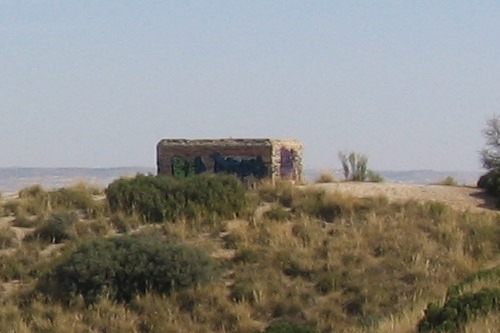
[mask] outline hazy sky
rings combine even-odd
[[[57,167],[155,166],[155,145],[161,138],[209,138],[244,137],[296,138],[304,142],[306,167],[324,168],[341,166],[336,155],[339,150],[352,150],[369,155],[369,167],[380,170],[434,169],[439,170],[480,170],[478,154],[484,143],[481,131],[487,119],[500,111],[500,2],[496,1],[242,1],[144,1],[0,0],[0,167],[17,166]]]

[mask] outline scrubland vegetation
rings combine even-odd
[[[301,332],[496,332],[500,323],[500,216],[496,213],[458,212],[441,203],[408,201],[390,203],[386,197],[357,198],[339,193],[325,193],[286,184],[262,184],[256,189],[246,189],[237,179],[230,176],[199,175],[180,180],[140,175],[133,178],[116,180],[105,191],[82,185],[51,191],[35,186],[22,190],[16,199],[3,198],[1,206],[0,245],[0,332],[217,332],[266,333]]]

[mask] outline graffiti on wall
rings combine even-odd
[[[207,168],[204,163],[201,157],[200,156],[196,156],[193,163],[194,168],[194,172],[195,174],[199,174],[207,171]]]
[[[264,163],[262,157],[258,156],[254,158],[246,158],[224,157],[221,153],[216,153],[212,155],[214,163],[214,173],[227,173],[234,174],[241,178],[244,178],[249,176],[253,176],[259,179],[264,178],[268,176],[268,169]]]
[[[192,171],[194,172],[190,166],[190,163],[183,158],[179,156],[174,156],[171,161],[172,175],[177,178],[182,178],[186,177],[190,175]]]
[[[172,175],[177,178],[182,178],[201,173],[205,172],[207,169],[201,157],[196,157],[193,162],[191,162],[179,156],[174,156],[171,161]]]
[[[261,156],[253,158],[226,157],[219,153],[216,153],[211,156],[214,162],[212,171],[215,173],[225,173],[234,174],[241,178],[252,176],[261,179],[268,176],[268,169],[264,163]],[[202,173],[208,171],[202,157],[198,156],[191,160],[178,156],[174,156],[171,160],[171,175],[177,178],[182,178]]]
[[[279,169],[280,173],[280,177],[286,179],[296,179],[297,174],[295,165],[297,157],[296,153],[293,149],[289,149],[284,147],[282,147],[280,151],[280,165]]]

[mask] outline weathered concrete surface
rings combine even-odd
[[[301,143],[295,140],[251,139],[212,139],[198,140],[176,139],[164,139],[157,144],[157,160],[158,174],[180,177],[204,172],[225,173],[233,173],[242,178],[253,177],[258,179],[269,178],[273,180],[284,179],[303,181],[303,170],[302,157],[303,147]]]

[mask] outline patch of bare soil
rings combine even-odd
[[[428,201],[432,201],[441,202],[461,211],[497,211],[494,198],[488,195],[481,189],[476,187],[456,186],[430,185],[423,185],[388,183],[348,182],[333,183],[313,184],[311,187],[333,192],[347,193],[357,197],[385,196],[391,201],[402,201],[415,200],[423,202]]]

